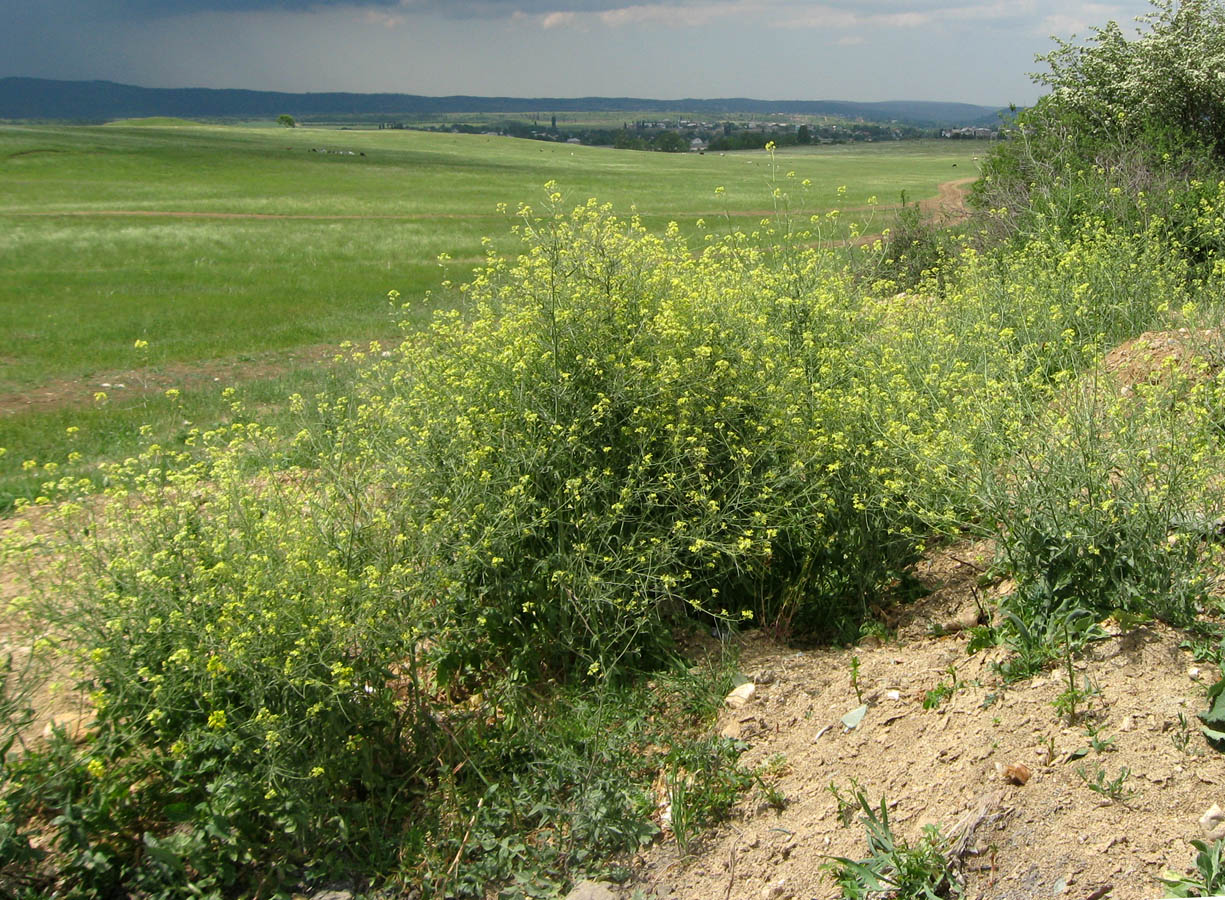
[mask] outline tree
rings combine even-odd
[[[1034,80],[1052,89],[1044,104],[1103,141],[1133,138],[1156,129],[1172,129],[1209,145],[1218,157],[1225,158],[1225,11],[1219,0],[1153,0],[1154,11],[1141,19],[1148,30],[1130,41],[1116,21],[1094,30],[1088,44],[1079,45],[1057,39],[1057,49],[1039,58],[1050,70],[1036,75]]]
[[[807,124],[801,124],[798,129],[797,134],[797,143],[801,145],[807,145],[811,143],[811,135],[809,127]]]
[[[1203,259],[1218,239],[1189,231],[1203,185],[1216,183],[1225,172],[1225,6],[1221,0],[1152,0],[1153,11],[1140,19],[1141,27],[1131,36],[1115,21],[1094,29],[1083,44],[1056,39],[1056,49],[1037,58],[1048,67],[1031,78],[1050,89],[1034,106],[1021,112],[983,164],[983,178],[974,186],[973,203],[992,214],[985,218],[988,228],[1002,237],[1025,236],[1055,224],[1072,225],[1091,213],[1112,227],[1133,228],[1154,221],[1163,222],[1171,234],[1178,234],[1192,259]]]
[[[653,138],[652,145],[655,150],[667,152],[683,152],[689,149],[689,144],[682,135],[674,131],[669,130],[665,130],[660,132]]]
[[[625,149],[642,150],[646,148],[646,144],[641,137],[625,128],[616,133],[613,146],[618,149]]]
[[[278,118],[278,122],[281,126],[289,128],[296,127],[296,121],[290,114],[281,114]]]

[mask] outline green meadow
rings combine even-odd
[[[742,227],[777,210],[772,189],[782,186],[794,211],[806,215],[841,208],[872,232],[887,224],[887,205],[934,195],[942,182],[976,173],[973,157],[982,147],[939,141],[795,148],[779,153],[657,154],[479,136],[393,131],[225,127],[155,120],[96,127],[3,127],[0,135],[0,353],[0,510],[36,490],[39,464],[79,453],[78,468],[129,452],[143,424],[168,440],[190,425],[208,426],[231,414],[220,388],[234,386],[247,402],[273,410],[290,391],[309,392],[338,375],[326,348],[394,337],[404,313],[389,306],[387,292],[398,289],[416,324],[453,299],[440,286],[463,279],[485,253],[484,237],[501,251],[515,250],[510,228],[518,205],[544,203],[546,182],[555,180],[567,206],[596,196],[627,216],[635,212],[655,231],[675,220],[692,239],[731,220]]]

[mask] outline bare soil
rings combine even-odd
[[[1218,677],[1215,666],[1197,664],[1181,645],[1184,635],[1158,624],[1124,633],[1108,621],[1112,635],[1075,663],[1078,682],[1087,676],[1098,691],[1085,717],[1072,725],[1051,705],[1068,684],[1060,669],[1008,686],[991,665],[1007,657],[1003,647],[969,654],[967,631],[1010,585],[978,586],[991,548],[979,545],[956,548],[929,559],[915,573],[933,592],[898,615],[896,637],[884,643],[872,639],[856,648],[798,651],[755,634],[742,638],[741,669],[758,683],[748,706],[724,710],[717,727],[723,734],[749,743],[741,762],[782,773],[772,784],[788,798],[781,812],[767,804],[759,790],[743,799],[728,822],[701,838],[693,855],[683,859],[668,834],[633,861],[634,879],[621,891],[674,900],[721,898],[833,898],[841,895],[823,867],[830,855],[862,859],[868,848],[859,822],[843,824],[831,783],[848,799],[856,783],[876,807],[884,799],[896,835],[915,842],[926,824],[959,838],[958,862],[968,897],[1007,900],[1041,897],[1147,900],[1165,895],[1156,878],[1164,869],[1187,870],[1195,854],[1188,841],[1204,837],[1198,820],[1214,802],[1225,805],[1225,756],[1207,745],[1195,715],[1206,708],[1205,690]],[[851,680],[851,661],[859,658],[859,688],[869,709],[857,728],[847,729],[840,718],[861,704]],[[1107,785],[1127,770],[1117,799],[1090,789],[1101,768]],[[924,698],[943,683],[951,694],[935,708],[924,708]],[[1005,778],[1005,768],[1023,766],[1031,773],[1024,785]],[[1091,749],[1090,728],[1110,744],[1100,752]]]

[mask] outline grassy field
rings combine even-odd
[[[782,178],[805,211],[864,208],[873,196],[886,203],[934,195],[940,182],[974,173],[974,146],[938,141],[791,149],[779,154],[773,169],[768,154],[654,154],[476,136],[387,131],[221,127],[130,122],[102,127],[9,127],[0,129],[0,328],[7,338],[0,357],[0,500],[0,509],[33,490],[38,476],[26,461],[61,458],[75,449],[85,461],[125,453],[142,423],[169,438],[191,423],[209,424],[229,409],[217,387],[239,383],[254,403],[271,404],[290,390],[310,390],[328,376],[319,362],[327,345],[394,336],[396,328],[385,294],[395,288],[407,299],[420,299],[446,279],[461,280],[482,254],[482,236],[512,250],[507,220],[496,205],[543,201],[543,183],[555,179],[568,204],[596,196],[660,229],[673,219],[692,234],[699,218],[756,218],[772,210],[771,177]],[[415,305],[421,320],[445,297]],[[173,401],[160,393],[171,386],[183,390]]]

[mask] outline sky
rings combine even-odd
[[[1040,67],[1034,57],[1053,48],[1051,36],[1080,37],[1111,19],[1127,26],[1151,8],[1145,0],[988,0],[822,0],[287,0],[0,0],[0,74],[63,79],[102,79],[150,87],[202,87],[309,92],[342,91],[535,97],[628,96],[664,99],[734,97],[813,100],[932,100],[1027,105],[1043,92],[1027,75]]]

